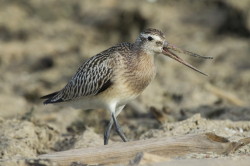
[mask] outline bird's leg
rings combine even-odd
[[[112,128],[113,124],[113,120],[111,117],[111,119],[106,130],[105,129],[104,138],[104,145],[107,145],[108,143],[109,138],[110,136],[110,132]]]
[[[109,123],[107,128],[106,129],[104,133],[104,145],[107,145],[109,140],[111,130],[114,123],[113,118],[113,116],[112,116],[111,115],[111,119]],[[116,118],[123,109],[125,105],[118,107],[115,112],[115,116]],[[113,115],[113,112],[112,114]]]
[[[112,118],[114,122],[116,130],[116,131],[125,143],[126,142],[128,141],[128,140],[124,134],[119,124],[118,123],[116,118],[114,114],[112,112]]]

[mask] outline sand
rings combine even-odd
[[[163,30],[168,41],[185,49],[207,56],[214,56],[213,60],[196,59],[185,55],[180,56],[209,75],[209,77],[203,76],[163,56],[156,57],[156,63],[158,70],[156,78],[144,92],[134,101],[128,104],[118,118],[129,140],[136,140],[167,136],[180,136],[192,133],[213,132],[232,141],[236,141],[243,138],[250,137],[250,65],[249,54],[250,32],[250,3],[246,0],[236,2],[232,0],[224,1],[155,1],[117,1],[111,0],[101,1],[40,1],[13,1],[9,2],[5,1],[0,2],[0,124],[0,165],[22,165],[39,162],[48,165],[57,165],[48,161],[28,160],[24,163],[23,159],[35,158],[41,154],[77,148],[92,147],[102,145],[104,128],[108,123],[110,116],[105,110],[76,110],[72,108],[49,105],[44,106],[39,97],[58,90],[64,86],[81,63],[88,58],[117,43],[125,41],[133,42],[140,31],[148,26]],[[250,155],[250,145],[241,148],[229,156],[217,155],[192,154],[176,158],[175,160],[209,158],[228,158],[237,160]],[[122,142],[113,130],[110,143]]]

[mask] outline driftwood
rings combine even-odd
[[[219,158],[187,159],[175,159],[173,160],[146,153],[143,153],[143,157],[139,163],[140,165],[149,166],[153,166],[151,165],[158,166],[184,166],[182,165],[189,166],[219,166],[249,166],[250,161],[250,157],[246,157],[238,156],[235,158]],[[0,165],[3,166],[50,166],[67,165],[65,164],[61,164],[54,161],[52,161],[44,159],[14,159],[8,159],[10,160],[1,161],[0,159]],[[81,164],[78,162],[74,162],[67,166],[83,166],[86,164]],[[131,162],[128,164],[117,164],[120,165],[134,166],[138,165],[138,162]]]
[[[249,166],[250,161],[250,157],[240,157],[236,159],[238,160],[228,158],[224,158],[202,159],[191,159],[175,160],[166,162],[154,163],[153,165],[156,166]],[[148,164],[148,166],[153,166],[151,165],[153,164]],[[143,165],[146,166],[147,166],[147,164]]]
[[[201,134],[189,135],[178,137],[172,137],[143,140],[138,141],[134,141],[123,143],[117,143],[110,145],[95,147],[71,150],[41,155],[37,158],[44,159],[48,159],[59,164],[63,166],[69,165],[75,162],[79,163],[90,164],[104,164],[127,163],[134,160],[135,156],[141,153],[149,153],[153,155],[159,155],[161,162],[161,159],[166,158],[181,156],[192,153],[203,153],[212,152],[218,154],[228,154],[232,152],[249,143],[250,143],[250,138],[246,138],[241,140],[237,142],[229,142],[226,138],[220,137],[212,133],[205,133]],[[140,162],[140,155],[137,160]]]

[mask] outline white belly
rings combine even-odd
[[[102,109],[109,110],[111,104],[115,104],[116,106],[117,107],[125,105],[132,100],[136,98],[139,94],[136,95],[134,94],[129,93],[125,87],[121,87],[117,88],[118,87],[113,87],[109,89],[108,89],[102,93],[99,94],[95,96],[86,96],[82,97],[72,100],[60,103],[55,103],[58,105],[66,106],[70,106],[76,109]]]

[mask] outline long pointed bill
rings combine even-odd
[[[204,57],[197,54],[192,53],[187,51],[182,50],[174,46],[174,49],[173,48],[173,46],[168,44],[169,43],[165,44],[164,42],[164,46],[162,52],[163,54],[175,60],[192,69],[206,76],[209,76],[198,69],[191,65],[186,62],[178,56],[172,52],[168,50],[171,49],[172,49],[175,51],[180,52],[186,54],[188,54],[194,56],[208,59],[212,59],[212,57]]]
[[[177,52],[189,55],[195,57],[206,59],[213,59],[213,57],[206,56],[202,56],[195,53],[193,53],[189,51],[184,50],[177,47],[166,42],[164,43],[164,47],[165,47],[169,49],[173,50]]]

